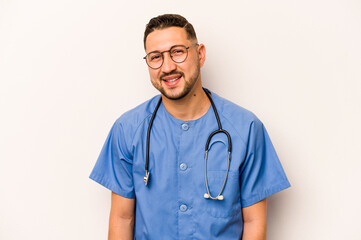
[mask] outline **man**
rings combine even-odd
[[[113,126],[90,177],[112,191],[112,199],[109,226],[109,240],[128,239],[228,239],[258,240],[266,239],[266,198],[290,186],[265,129],[260,121],[250,112],[220,97],[214,93],[202,88],[201,68],[205,61],[206,50],[204,45],[199,43],[192,25],[183,16],[167,14],[151,19],[146,28],[144,36],[145,57],[152,84],[162,93],[122,115]],[[225,130],[214,135],[211,133],[221,128]]]

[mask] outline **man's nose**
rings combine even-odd
[[[163,60],[162,71],[165,73],[167,73],[171,72],[176,69],[176,63],[172,60],[169,52],[165,52],[163,55]]]

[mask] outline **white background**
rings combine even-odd
[[[145,54],[142,41],[145,24],[153,17],[165,13],[181,13],[195,26],[199,41],[205,44],[207,49],[207,60],[202,70],[204,85],[217,93],[254,112],[265,123],[291,184],[291,188],[269,198],[268,239],[273,240],[357,240],[361,239],[360,221],[361,207],[361,156],[361,0],[332,0],[180,1],[160,0],[156,1],[44,0],[0,0],[0,227],[0,240],[45,239],[106,239],[110,198],[110,192],[88,178],[112,124],[118,116],[158,93],[150,84],[147,68],[142,58]]]

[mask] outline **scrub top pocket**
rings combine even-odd
[[[238,172],[233,172],[229,171],[227,181],[222,194],[225,198],[222,200],[204,199],[204,205],[208,214],[214,217],[219,218],[225,218],[233,216],[239,214],[241,210],[240,196],[239,185],[239,177]],[[221,189],[223,184],[226,173],[226,170],[220,171],[208,171],[207,176],[209,188],[210,192],[213,197],[217,196]]]

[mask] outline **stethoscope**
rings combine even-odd
[[[222,194],[228,177],[231,155],[231,138],[228,132],[222,128],[218,113],[214,103],[210,95],[210,91],[204,88],[203,89],[211,103],[218,125],[218,129],[211,133],[208,138],[205,147],[205,181],[207,193],[204,194],[204,198],[208,199],[219,200],[223,200],[224,198]],[[218,133],[222,133],[226,135],[228,140],[228,153],[227,168],[226,173],[221,190],[215,198],[210,194],[208,182],[207,177],[207,169],[208,151],[210,142],[213,136]],[[149,154],[150,138],[150,134],[154,119],[161,103],[163,98],[160,98],[152,115],[148,128],[147,134],[146,153],[145,174],[144,178],[145,186],[147,186],[149,178]]]

